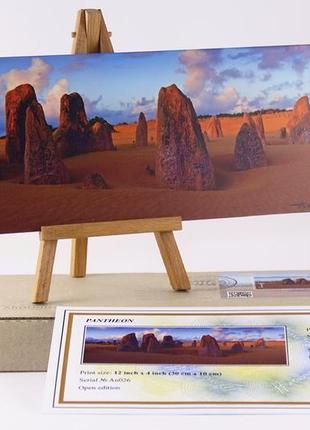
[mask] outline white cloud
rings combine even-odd
[[[156,103],[155,98],[149,99],[145,98],[147,97],[143,97],[139,99],[137,98],[132,98],[131,101],[127,102],[122,102],[121,100],[120,104],[121,108],[126,112],[126,115],[132,117],[133,120],[137,118],[134,118],[141,112],[143,112],[147,117],[147,115],[154,116],[156,111]]]
[[[271,102],[274,102],[279,103],[284,97],[282,93],[278,92],[277,93],[276,91],[271,94]]]
[[[41,91],[48,86],[49,79],[49,75],[52,69],[50,65],[43,60],[39,58],[33,58],[30,66],[26,69],[12,69],[8,72],[0,75],[0,88],[5,92],[14,88],[19,85],[27,83],[32,85],[37,93]]]
[[[189,97],[198,97],[203,90],[207,81],[214,83],[220,83],[223,81],[223,77],[219,76],[215,66],[221,62],[220,50],[194,50],[192,51],[184,51],[179,56],[179,60],[183,67],[186,74],[186,77],[184,85],[184,89]]]
[[[183,68],[183,71],[186,75],[184,83],[184,91],[191,99],[198,114],[216,114],[228,112],[240,112],[248,110],[249,103],[246,97],[241,97],[239,93],[235,87],[231,85],[224,86],[226,80],[239,78],[252,79],[252,74],[242,74],[239,69],[235,68],[225,69],[219,72],[219,66],[222,62],[221,50],[197,50],[193,51],[184,51],[179,56],[179,60]]]
[[[197,112],[201,114],[216,114],[228,112],[242,112],[248,110],[248,102],[246,98],[242,98],[234,86],[225,86],[221,91],[215,92],[210,88],[206,88],[202,91],[198,97],[192,99],[193,104]]]
[[[206,78],[206,70],[205,72],[202,68],[196,67],[191,67],[184,84],[184,86],[186,93],[193,97],[199,95],[203,89],[205,84]]]
[[[225,111],[227,111],[236,107],[236,105],[240,102],[240,98],[239,94],[235,88],[230,86],[224,88],[221,92],[214,97],[215,104],[219,106]]]
[[[148,99],[144,97],[140,98],[142,99],[133,99],[131,105],[131,112],[132,114],[136,114],[138,115],[141,111],[145,114],[153,114],[156,108],[155,101],[155,99]]]
[[[68,92],[69,88],[68,81],[65,79],[59,79],[54,85],[54,86],[50,88],[46,95],[45,99],[42,103],[42,106],[45,113],[46,117],[51,118],[58,118],[60,110],[60,99],[62,95]]]

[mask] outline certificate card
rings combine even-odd
[[[310,405],[310,308],[242,308],[205,308],[57,308],[48,372],[46,391],[46,406],[49,411],[60,412],[71,411],[99,413],[149,413],[219,413],[307,411]]]

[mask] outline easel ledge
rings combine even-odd
[[[182,221],[180,217],[170,217],[168,218],[156,218],[118,221],[112,222],[99,222],[64,225],[48,226],[41,227],[40,238],[40,248],[37,266],[36,275],[32,298],[32,303],[44,303],[48,301],[56,249],[58,240],[65,239],[72,239],[71,272],[71,277],[86,277],[88,237],[94,237],[126,234],[149,233],[154,233],[172,288],[177,291],[185,291],[190,289],[190,283],[174,236],[173,231],[182,229]],[[107,30],[101,10],[93,9],[83,9],[78,12],[76,26],[76,31],[71,35],[74,39],[72,53],[77,54],[88,53],[113,52],[113,47],[110,38],[111,34]]]
[[[48,301],[50,286],[57,244],[58,240],[65,239],[72,239],[71,277],[86,277],[87,252],[88,238],[92,237],[116,235],[144,233],[154,233],[172,288],[177,291],[190,290],[190,283],[180,254],[174,236],[173,231],[182,230],[182,222],[180,217],[170,218],[161,218],[129,220],[110,222],[87,223],[66,225],[50,226],[42,227],[40,234],[40,249],[37,267],[36,276],[32,299],[34,303],[43,303]]]

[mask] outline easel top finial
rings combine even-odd
[[[82,9],[78,11],[76,22],[76,28],[74,32],[72,32],[73,41],[72,54],[79,54],[94,53],[113,52],[114,50],[110,38],[112,32],[108,32],[101,9]]]

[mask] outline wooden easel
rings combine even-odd
[[[63,239],[72,239],[71,272],[71,277],[86,277],[87,252],[88,238],[91,237],[126,234],[147,233],[154,233],[172,288],[178,291],[190,290],[190,283],[172,231],[182,229],[182,221],[180,217],[172,217],[170,218],[160,218],[129,220],[110,222],[101,222],[51,226],[42,227],[40,233],[40,248],[32,299],[33,303],[43,303],[48,301],[55,254],[58,240]],[[72,35],[74,39],[72,52],[75,54],[92,53],[113,52],[113,47],[110,38],[111,34],[107,30],[101,10],[88,9],[78,11],[76,30]]]

